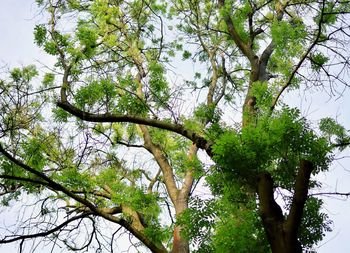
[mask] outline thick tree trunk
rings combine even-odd
[[[257,192],[259,199],[260,216],[270,245],[273,253],[302,253],[302,247],[298,239],[298,233],[301,222],[304,206],[307,199],[308,188],[311,174],[314,168],[312,163],[303,159],[300,163],[300,167],[296,178],[292,203],[287,217],[285,218],[281,209],[274,199],[274,189],[273,180],[269,172],[264,172],[258,175],[257,186]]]
[[[302,253],[302,248],[300,243],[295,236],[291,236],[291,234],[287,229],[286,231],[285,227],[280,223],[276,224],[272,224],[268,225],[270,227],[265,226],[265,231],[269,231],[268,234],[268,238],[272,252],[275,253]]]
[[[182,236],[181,233],[181,226],[175,226],[173,234],[173,246],[172,253],[189,253],[189,241]]]
[[[279,205],[275,202],[274,198],[273,189],[273,182],[272,178],[270,174],[266,172],[267,173],[261,173],[258,178],[258,193],[259,199],[260,215],[271,249],[273,253],[301,253],[302,251],[300,244],[297,239],[297,235],[292,231],[290,231],[286,225],[282,210]]]
[[[188,207],[188,203],[190,194],[194,180],[193,172],[193,168],[187,168],[187,170],[183,184],[181,188],[178,192],[176,200],[174,204],[175,208],[176,215],[177,219]],[[183,236],[182,231],[184,228],[181,226],[175,226],[173,236],[173,246],[172,253],[189,253],[189,240]],[[189,160],[193,160],[196,155],[198,150],[197,144],[193,144],[190,149],[188,155]]]
[[[176,225],[174,229],[173,236],[173,246],[172,253],[189,253],[189,240],[182,235],[182,226],[178,225]],[[178,218],[188,207],[188,195],[184,196],[184,192],[180,192],[177,199],[175,207],[176,215]]]

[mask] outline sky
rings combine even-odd
[[[0,49],[0,66],[8,65],[13,66],[23,65],[37,63],[37,60],[44,62],[52,58],[48,56],[34,45],[33,33],[34,25],[42,21],[42,16],[35,7],[37,7],[33,0],[1,0],[0,17],[0,30],[1,34]]]
[[[36,64],[41,67],[43,63],[50,65],[54,60],[49,56],[36,47],[33,41],[33,33],[34,25],[43,21],[41,16],[35,6],[34,0],[1,0],[0,17],[0,76],[8,68],[30,64]],[[316,121],[321,118],[329,116],[334,117],[348,129],[350,129],[350,93],[347,92],[335,101],[331,99],[321,91],[298,91],[287,96],[287,102],[300,108],[304,115]],[[350,252],[350,243],[349,239],[350,229],[350,200],[339,198],[325,198],[325,210],[334,222],[333,227],[333,232],[327,234],[325,238],[317,247],[317,252],[324,253],[330,252],[345,253]],[[324,187],[322,191],[327,192],[335,191],[342,192],[350,192],[350,164],[349,159],[343,159],[335,162],[329,172],[318,176],[324,183]],[[11,245],[10,246],[0,247],[0,252],[15,253],[16,251],[15,247]],[[0,213],[0,225],[2,219],[8,218],[8,214]],[[349,155],[349,151],[338,155],[339,157]]]

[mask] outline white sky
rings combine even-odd
[[[0,76],[3,72],[2,67],[11,67],[37,63],[37,61],[44,63],[52,63],[52,58],[45,54],[34,45],[33,40],[33,30],[35,23],[40,22],[40,15],[37,16],[34,0],[1,0],[0,17]],[[330,116],[337,117],[340,122],[344,124],[347,129],[350,129],[350,99],[349,92],[335,102],[331,100],[327,102],[328,97],[316,92],[306,95],[302,91],[291,97],[290,102],[301,108],[304,114],[315,120],[323,117]],[[350,201],[327,198],[325,208],[334,222],[334,232],[328,233],[323,242],[321,242],[317,252],[324,253],[330,252],[345,253],[350,252],[350,242],[349,238],[350,230]],[[350,191],[350,164],[349,159],[336,162],[329,172],[319,176],[324,181],[325,191],[334,191],[345,192]],[[14,245],[6,246],[0,248],[1,252],[13,253],[17,252]],[[3,217],[4,213],[0,213],[0,222]],[[349,151],[341,155],[349,155]]]

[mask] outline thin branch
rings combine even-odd
[[[31,183],[41,185],[48,187],[49,187],[49,184],[46,182],[30,178],[21,177],[17,176],[6,175],[2,174],[4,175],[0,175],[0,178],[5,179],[13,180],[18,181]]]
[[[298,63],[293,70],[287,81],[283,86],[275,98],[270,108],[271,112],[273,111],[280,97],[283,93],[291,84],[293,80],[293,79],[305,60],[308,56],[311,51],[317,44],[321,35],[322,27],[322,22],[325,5],[325,0],[324,0],[321,12],[320,20],[318,24],[318,28],[316,36],[314,40],[308,48],[301,58]]]
[[[44,237],[49,235],[61,229],[66,226],[70,223],[76,220],[85,218],[92,214],[92,212],[88,212],[76,216],[69,219],[52,229],[48,230],[44,232],[34,234],[26,235],[19,235],[5,236],[4,239],[0,240],[0,244],[12,243],[13,242],[21,240],[23,241],[27,239],[35,238],[40,237]],[[15,238],[8,239],[6,239],[10,237],[14,237]]]
[[[322,192],[318,193],[314,193],[307,195],[310,196],[323,196],[327,195],[331,196],[333,195],[340,196],[348,198],[350,196],[350,192]]]

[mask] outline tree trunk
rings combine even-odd
[[[302,247],[298,239],[298,233],[301,223],[302,215],[308,192],[309,183],[311,174],[314,168],[313,164],[309,161],[305,160],[301,160],[299,170],[296,178],[292,203],[287,217],[285,218],[281,209],[274,199],[274,189],[273,180],[269,172],[265,172],[258,174],[257,187],[257,192],[259,199],[260,216],[270,245],[273,253],[302,253]]]
[[[189,241],[182,236],[181,235],[181,226],[175,226],[173,236],[173,246],[172,253],[189,253]]]
[[[266,231],[267,231],[269,243],[272,251],[274,253],[302,253],[302,248],[300,243],[295,236],[291,236],[291,233],[287,230],[286,230],[284,225],[280,223],[276,223],[278,224],[270,224],[270,226],[264,226],[265,230]]]
[[[189,240],[182,235],[182,231],[183,227],[180,225],[175,225],[173,235],[173,246],[172,253],[189,253]],[[179,217],[188,207],[188,195],[184,196],[184,192],[180,192],[177,199],[175,207],[176,217]]]

